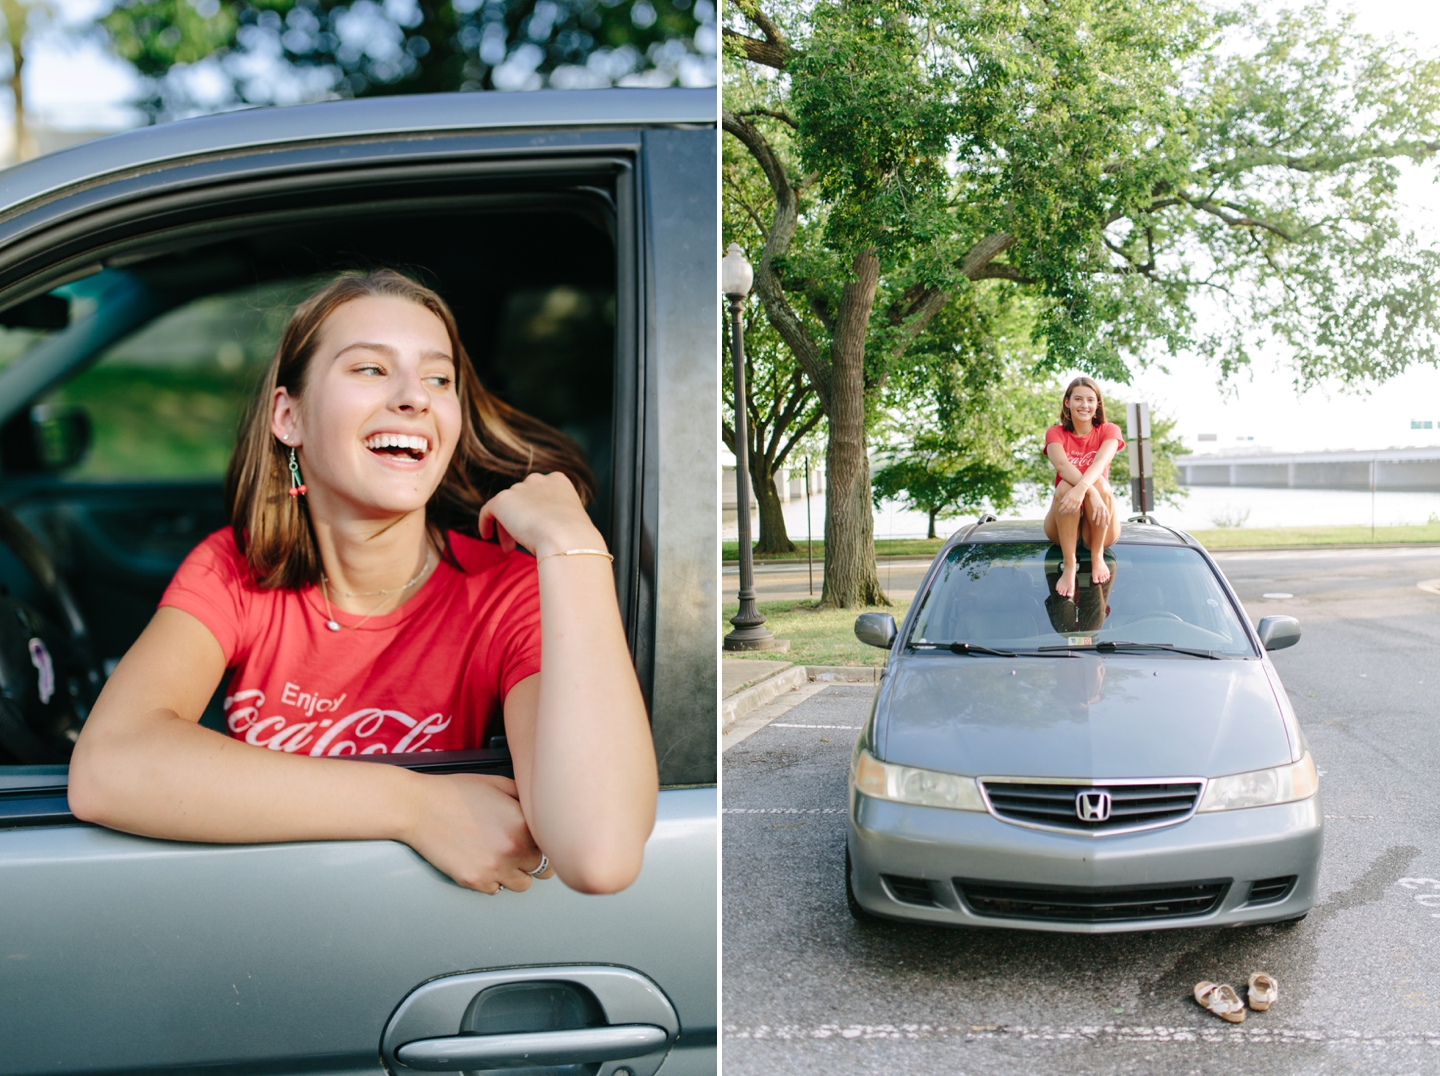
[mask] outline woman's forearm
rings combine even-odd
[[[1094,459],[1082,477],[1082,484],[1088,489],[1093,487],[1097,481],[1105,478],[1105,474],[1118,449],[1118,442],[1112,439],[1103,442]]]
[[[292,756],[246,744],[198,725],[198,719],[225,670],[225,658],[213,636],[196,618],[178,609],[162,607],[116,668],[86,721],[71,760],[68,795],[76,817],[133,833],[176,839],[230,842],[399,836],[410,822],[417,776],[395,768]]]
[[[516,712],[534,706],[533,741],[523,763],[517,754],[517,781],[532,834],[568,886],[588,892],[611,892],[625,887],[639,874],[645,841],[653,827],[658,780],[651,732],[619,617],[610,562],[597,556],[553,556],[539,563],[543,662],[539,676],[521,683],[512,691]],[[507,698],[507,722],[513,706]]]
[[[205,728],[167,709],[154,709],[121,722],[100,721],[88,726],[71,762],[70,803],[78,818],[145,836],[227,843],[338,839],[402,839],[413,822],[418,795],[417,776],[397,767],[301,757],[254,747]]]

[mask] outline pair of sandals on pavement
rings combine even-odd
[[[1193,994],[1197,1003],[1210,1012],[1229,1022],[1242,1023],[1246,1016],[1246,1005],[1229,984],[1218,984],[1203,980],[1194,987]],[[1249,1008],[1258,1011],[1266,1011],[1278,998],[1278,982],[1271,976],[1260,971],[1250,976],[1248,984],[1248,998]]]

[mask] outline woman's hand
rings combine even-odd
[[[540,864],[541,856],[522,813],[515,782],[505,777],[468,774],[424,776],[413,824],[403,839],[436,868],[464,887],[493,895],[502,887],[519,892],[528,889],[534,878],[528,873]],[[549,877],[553,871],[547,870],[541,877]]]
[[[1086,501],[1089,519],[1097,527],[1103,529],[1108,525],[1110,515],[1108,506],[1104,498],[1097,489],[1092,487],[1087,496]]]
[[[559,472],[546,474],[532,473],[523,480],[491,498],[482,508],[479,518],[479,535],[488,540],[493,534],[506,552],[512,551],[518,544],[530,550],[537,558],[575,548],[604,549],[603,538],[590,520],[570,480]]]
[[[1084,503],[1086,496],[1089,491],[1086,487],[1075,485],[1062,496],[1058,508],[1059,514],[1070,515],[1078,513]]]

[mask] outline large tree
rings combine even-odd
[[[1395,198],[1399,161],[1430,161],[1440,147],[1440,62],[1358,34],[1319,5],[1266,22],[1248,9],[1218,15],[1188,0],[740,0],[726,28],[726,153],[746,152],[772,188],[755,287],[769,319],[810,379],[828,419],[825,604],[846,606],[883,600],[874,566],[866,425],[891,372],[951,302],[978,286],[1023,288],[1039,305],[1036,333],[1050,368],[1072,367],[1124,382],[1132,363],[1198,350],[1228,372],[1245,363],[1260,338],[1287,345],[1299,379],[1384,377],[1415,361],[1436,361],[1438,257],[1408,232]]]
[[[117,54],[148,80],[148,94],[140,103],[153,120],[236,103],[271,104],[301,98],[491,89],[578,88],[619,85],[712,85],[715,77],[716,30],[713,0],[385,0],[120,0],[102,20]]]

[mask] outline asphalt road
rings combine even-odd
[[[1073,1076],[1078,1073],[1177,1074],[1440,1073],[1440,592],[1416,584],[1440,578],[1440,549],[1233,554],[1218,558],[1254,618],[1282,611],[1300,618],[1304,639],[1275,658],[1321,771],[1327,825],[1319,904],[1305,921],[1292,926],[1082,937],[1007,930],[956,930],[853,922],[846,909],[843,886],[845,772],[856,732],[869,711],[872,689],[836,686],[810,697],[724,755],[723,1056],[727,1076],[800,1073],[1011,1074]],[[1243,1025],[1227,1025],[1194,1006],[1189,991],[1202,978],[1242,985],[1256,969],[1278,977],[1281,1000],[1266,1013],[1251,1013]]]

